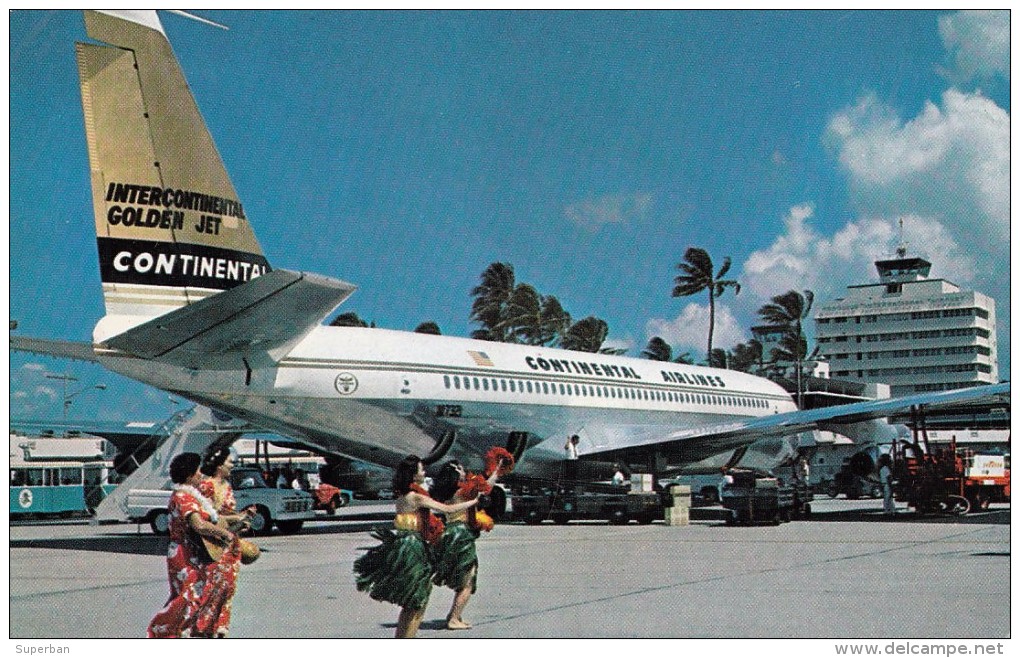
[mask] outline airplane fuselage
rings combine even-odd
[[[391,466],[410,453],[435,458],[457,458],[477,468],[486,450],[495,445],[513,448],[520,457],[520,473],[547,477],[563,457],[563,442],[571,433],[581,436],[581,452],[605,453],[701,426],[794,410],[794,402],[784,390],[768,380],[733,371],[597,354],[386,330],[318,326],[283,358],[262,367],[215,370],[181,368],[98,350],[101,361],[115,371],[233,414],[265,428],[303,440],[327,452]],[[720,445],[714,454],[683,452],[654,454],[656,471],[674,470],[688,464],[723,465],[732,455],[734,446]],[[261,362],[254,354],[247,364]]]

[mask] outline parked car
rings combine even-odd
[[[305,491],[289,489],[277,489],[267,486],[258,468],[238,466],[231,473],[231,483],[239,510],[253,505],[257,513],[252,517],[250,526],[252,534],[263,535],[270,533],[274,523],[284,535],[300,532],[305,520],[314,519],[314,500],[312,495]],[[168,507],[171,490],[148,490],[136,489],[129,492],[127,503],[127,515],[129,520],[139,523],[148,523],[155,534],[167,534],[169,527]]]

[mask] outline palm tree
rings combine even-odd
[[[369,327],[369,323],[360,318],[357,312],[346,312],[341,314],[340,314],[330,322],[330,326],[343,327]],[[374,328],[374,323],[372,325]]]
[[[802,364],[807,354],[807,342],[803,330],[803,322],[809,315],[814,297],[812,290],[805,290],[803,294],[792,290],[782,294],[772,297],[770,302],[759,309],[758,313],[768,325],[785,328],[785,332],[778,349],[772,350],[773,358],[788,359],[794,362],[796,367],[797,397],[798,408],[802,406]]]
[[[753,366],[760,363],[763,355],[761,343],[756,339],[752,339],[746,343],[741,343],[734,346],[731,354],[730,365],[730,369],[746,372],[751,372]]]
[[[692,365],[694,364],[694,360],[692,356],[688,351],[676,357],[673,361],[674,363]]]
[[[570,314],[565,310],[555,296],[550,295],[542,297],[541,313],[540,317],[542,345],[553,345],[560,341],[570,328],[572,321]]]
[[[560,345],[563,349],[594,353],[599,352],[608,334],[608,326],[606,322],[593,316],[589,316],[572,325],[561,339]]]
[[[640,357],[656,361],[671,361],[672,357],[672,347],[664,341],[661,337],[653,336],[649,341],[646,347],[641,353]]]
[[[438,324],[432,321],[427,321],[418,325],[414,330],[415,333],[429,334],[434,335],[442,335]]]
[[[709,355],[707,364],[710,367],[727,369],[730,356],[726,350],[721,348],[714,348]]]
[[[715,311],[715,300],[722,295],[727,288],[732,287],[735,295],[740,293],[740,284],[735,280],[723,278],[730,269],[731,259],[727,256],[718,272],[713,276],[713,262],[705,250],[695,247],[689,247],[684,254],[684,261],[676,266],[683,273],[675,278],[675,286],[672,293],[672,297],[690,296],[707,289],[709,294],[710,319],[708,337],[707,358],[711,357],[713,340]]]
[[[509,341],[509,333],[503,323],[506,307],[515,289],[515,280],[513,266],[507,263],[497,262],[489,265],[481,276],[481,283],[470,291],[475,300],[472,305],[470,320],[481,324],[482,328],[472,332],[472,337],[487,340],[505,342]]]

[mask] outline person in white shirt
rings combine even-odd
[[[568,438],[567,442],[565,443],[564,448],[567,454],[567,459],[572,461],[578,459],[578,450],[579,436],[575,434]]]
[[[878,473],[882,488],[883,494],[883,513],[888,516],[895,515],[896,511],[892,488],[892,467],[891,459],[888,454],[882,454],[878,461],[879,469]]]

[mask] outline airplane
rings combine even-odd
[[[729,466],[769,468],[790,454],[790,436],[823,428],[873,438],[889,415],[908,413],[914,407],[950,404],[1008,394],[1009,383],[801,411],[787,391],[767,379],[736,371],[558,349],[368,328],[324,326],[323,321],[356,290],[354,284],[321,275],[273,268],[265,256],[187,84],[155,11],[84,12],[87,35],[99,43],[76,44],[91,177],[97,242],[106,315],[95,326],[91,343],[10,337],[11,349],[98,362],[111,370],[330,454],[392,467],[408,454],[420,455],[428,465],[454,457],[470,468],[479,467],[489,447],[503,446],[517,458],[516,476],[554,479],[561,470],[567,436],[579,435],[579,478],[608,479],[618,463],[656,475],[715,470]]]

